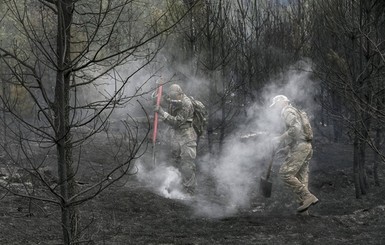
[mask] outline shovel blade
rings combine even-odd
[[[260,183],[260,192],[263,196],[267,198],[271,196],[272,188],[272,182],[271,182],[267,180],[262,177],[261,176]]]

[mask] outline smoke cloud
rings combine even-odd
[[[138,170],[137,177],[139,181],[146,184],[148,188],[149,188],[156,193],[166,198],[182,200],[187,200],[190,198],[184,194],[181,188],[182,178],[180,172],[175,168],[165,163],[158,164],[152,168],[147,167],[148,163],[140,162],[142,163],[137,164]]]
[[[262,103],[250,105],[247,109],[247,118],[243,121],[248,122],[241,125],[226,139],[221,155],[216,158],[210,155],[201,156],[197,162],[198,170],[198,189],[195,199],[189,202],[197,215],[218,218],[233,215],[240,210],[250,208],[253,198],[263,198],[256,195],[261,175],[265,173],[267,163],[272,156],[271,138],[280,134],[283,128],[280,117],[280,112],[274,111],[270,107],[272,97],[281,94],[286,95],[294,105],[306,105],[305,109],[310,115],[314,108],[312,97],[314,93],[315,83],[310,79],[311,67],[307,62],[302,62],[278,77],[265,87],[262,94]],[[165,162],[150,170],[139,165],[138,179],[149,186],[153,191],[166,198],[181,200],[188,200],[180,188],[181,176],[178,170]],[[191,81],[186,93],[194,89]],[[207,81],[200,80],[199,87]]]
[[[272,97],[281,94],[286,95],[294,105],[306,105],[305,109],[310,115],[314,109],[312,97],[314,93],[315,83],[310,79],[311,68],[308,63],[302,62],[280,76],[269,84],[264,90],[262,104],[253,104],[247,110],[247,124],[241,126],[228,139],[225,143],[221,156],[209,162],[213,167],[204,169],[204,174],[209,175],[215,180],[215,195],[219,196],[220,204],[217,199],[214,201],[209,201],[215,198],[205,197],[197,201],[196,212],[202,215],[208,215],[216,217],[231,215],[244,208],[250,208],[252,198],[262,198],[255,195],[256,191],[259,187],[259,182],[261,174],[265,172],[267,162],[272,158],[272,146],[270,142],[271,138],[280,134],[284,128],[281,121],[280,112],[274,111],[269,107]]]

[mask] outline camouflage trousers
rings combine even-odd
[[[295,193],[298,203],[303,203],[301,202],[311,195],[311,194],[308,188],[309,163],[311,158],[312,158],[313,152],[311,143],[305,142],[301,142],[292,147],[289,152],[284,162],[280,168],[279,173],[281,178],[286,186],[288,187]]]
[[[173,162],[173,166],[178,169],[181,174],[182,178],[182,183],[185,190],[188,194],[194,194],[196,186],[196,167],[195,163],[196,153],[196,141],[183,143],[179,142],[174,142],[172,148],[171,155]]]

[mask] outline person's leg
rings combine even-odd
[[[186,144],[181,147],[181,159],[179,169],[181,173],[182,177],[182,183],[187,193],[192,194],[194,194],[196,186],[196,168],[195,164],[196,152],[196,147],[195,145],[191,146],[191,145]]]
[[[297,174],[297,177],[300,182],[303,183],[306,188],[307,192],[302,194],[300,197],[301,199],[300,207],[296,210],[299,212],[307,212],[308,208],[312,205],[317,203],[319,201],[317,197],[310,192],[308,188],[309,168],[310,159],[311,159],[313,152],[312,147],[310,143],[305,144],[307,145],[307,146],[310,150],[308,155],[305,159],[300,169]]]
[[[309,172],[309,167],[310,159],[312,158],[313,152],[312,148],[311,148],[308,155],[300,168],[296,175],[297,178],[306,188],[308,191]],[[302,203],[305,197],[301,196],[301,199],[298,201],[300,202],[302,206]],[[312,146],[310,145],[309,145],[310,147]]]
[[[281,167],[279,171],[281,178],[286,186],[290,188],[296,195],[298,201],[303,200],[303,198],[310,194],[306,185],[299,180],[297,176],[302,167],[305,160],[308,156],[311,150],[306,144],[299,144],[290,151],[284,163]]]

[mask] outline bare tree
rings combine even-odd
[[[233,79],[230,75],[228,67],[231,60],[231,56],[234,52],[233,36],[231,34],[229,22],[231,8],[231,1],[223,0],[216,1],[201,1],[183,22],[178,25],[177,31],[172,36],[174,41],[172,44],[169,56],[171,56],[171,66],[176,66],[176,72],[182,73],[183,78],[187,77],[186,81],[191,77],[208,81],[202,87],[201,91],[193,91],[204,103],[208,107],[209,113],[209,119],[207,136],[210,153],[214,152],[213,147],[220,146],[223,142],[225,135],[224,129],[228,126],[229,119],[233,114],[226,103],[231,100],[231,91],[234,89],[232,83]],[[184,1],[184,5],[180,5],[174,12],[176,17],[197,1]],[[178,69],[179,63],[190,65],[188,74],[182,69]],[[194,87],[194,85],[185,84],[189,87]]]
[[[20,89],[20,93],[1,94],[4,109],[14,122],[7,130],[12,133],[6,140],[18,145],[20,151],[15,155],[12,147],[3,147],[15,165],[25,171],[46,190],[34,193],[28,188],[21,190],[13,188],[11,181],[0,186],[17,195],[53,204],[60,208],[64,244],[72,244],[79,241],[81,227],[78,205],[91,199],[120,179],[128,173],[134,159],[140,156],[140,150],[145,141],[149,128],[149,124],[144,135],[140,135],[137,122],[122,121],[126,138],[116,137],[118,143],[111,151],[112,160],[106,172],[102,173],[95,171],[95,178],[85,186],[78,186],[82,181],[78,170],[85,167],[81,155],[82,146],[91,139],[108,129],[109,119],[115,110],[149,91],[143,90],[144,82],[131,85],[131,79],[152,61],[161,47],[163,34],[172,29],[187,13],[193,5],[173,23],[165,25],[167,10],[157,8],[156,14],[147,11],[151,1],[143,2],[130,0],[116,1],[93,1],[57,0],[23,1],[7,0],[5,18],[12,20],[13,26],[6,26],[15,33],[17,43],[2,43],[0,47],[0,58],[7,68],[2,71],[2,80],[11,86]],[[49,156],[51,151],[55,152],[57,173],[55,185],[51,183],[43,170],[54,163],[46,158],[33,158],[33,156]],[[26,96],[25,105],[30,105],[31,117],[24,116],[26,109],[15,106],[19,101],[21,94]]]
[[[382,51],[378,49],[378,44],[384,42],[385,37],[381,31],[384,21],[384,4],[380,1],[331,1],[325,0],[315,3],[314,24],[313,41],[314,59],[317,66],[317,70],[321,72],[324,85],[328,90],[331,97],[332,112],[335,119],[339,119],[348,129],[353,141],[354,151],[353,167],[357,198],[366,193],[368,186],[365,167],[366,157],[366,146],[368,145],[379,154],[379,142],[380,132],[375,134],[375,130],[382,130],[377,127],[383,124],[384,115],[380,108],[383,108],[384,88],[383,78],[385,64],[381,58]],[[384,159],[382,154],[378,155]]]

